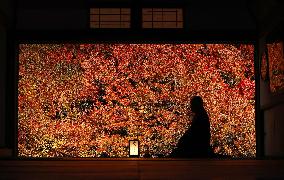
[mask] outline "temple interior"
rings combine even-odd
[[[69,1],[1,0],[0,6],[0,179],[182,179],[216,179],[220,178],[247,179],[284,179],[284,114],[284,2],[277,0],[200,1],[194,0],[79,0]],[[190,99],[195,96],[202,97],[205,110],[208,114],[210,125],[210,157],[175,157],[171,155],[177,147],[180,139],[184,136],[193,123],[196,113],[191,108]]]

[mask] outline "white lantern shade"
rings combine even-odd
[[[139,157],[139,140],[129,140],[129,157]]]

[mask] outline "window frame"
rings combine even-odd
[[[101,6],[91,6],[90,8],[89,6],[89,11],[88,18],[89,16],[88,24],[88,28],[93,30],[96,29],[130,29],[131,27],[131,9],[132,8],[123,6],[119,7],[115,7]],[[101,18],[103,16],[107,16],[110,15],[116,15],[120,18],[119,19],[117,22],[116,20],[110,21],[102,21]],[[101,9],[119,9],[120,13],[116,14],[115,13],[111,14],[101,13]],[[99,20],[98,21],[98,27],[94,27],[96,26],[91,24],[97,22],[91,18],[93,17],[91,16],[96,16],[94,15],[98,15]],[[114,23],[113,26],[114,27],[100,27],[103,25],[100,23]],[[126,15],[129,20],[122,20],[122,16],[123,16]],[[92,10],[95,11],[95,9],[98,9],[98,14],[92,13]],[[121,12],[126,9],[129,13],[125,13]],[[125,25],[127,27],[122,27]],[[115,24],[116,22],[117,24],[117,25]],[[123,23],[127,23],[125,24]],[[128,26],[127,24],[128,23]]]
[[[184,8],[180,7],[143,7],[142,9],[141,7],[142,14],[141,21],[142,29],[184,29],[184,23],[185,19],[184,16]],[[164,19],[164,15],[168,12],[174,12],[175,14],[175,20],[168,21]],[[152,20],[144,20],[144,11],[150,10],[151,8],[151,14],[146,14],[151,16]],[[156,17],[157,19],[157,15],[155,18],[155,12],[159,12],[159,9],[162,16],[162,20],[155,20]],[[175,24],[175,28],[174,26],[170,27],[169,26],[163,27],[166,24],[164,23],[173,23]],[[149,23],[151,24],[150,27],[144,27],[144,23]],[[154,24],[157,23],[161,23],[161,25],[162,27],[156,27],[154,26],[158,24]],[[171,9],[174,11],[169,11],[165,10],[164,12],[164,9]],[[180,17],[179,15],[180,13]]]

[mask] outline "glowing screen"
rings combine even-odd
[[[20,44],[19,49],[18,111],[18,156],[23,157],[128,157],[129,149],[129,140],[138,139],[140,143],[140,156],[144,156],[146,151],[153,157],[165,157],[170,154],[180,138],[190,125],[192,114],[189,109],[189,100],[194,95],[200,95],[203,99],[211,122],[211,144],[215,153],[235,157],[254,157],[256,152],[255,123],[255,110],[254,49],[253,45],[241,44]]]

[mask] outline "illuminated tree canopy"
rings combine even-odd
[[[255,131],[255,106],[254,53],[253,45],[235,44],[21,44],[19,50],[18,116],[18,157],[128,157],[128,140],[139,138],[141,149],[141,157],[147,148],[152,156],[166,156],[170,154],[180,138],[190,125],[192,114],[189,109],[189,100],[194,94],[203,97],[210,119],[211,127],[211,144],[215,153],[237,157],[254,157],[256,152]]]

